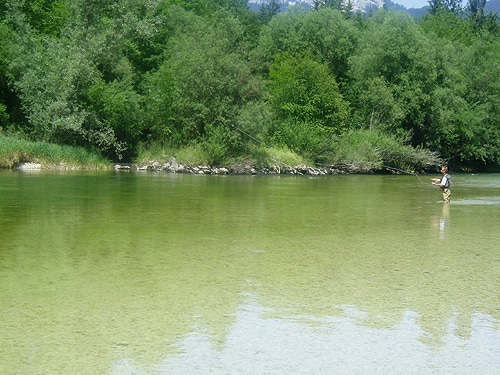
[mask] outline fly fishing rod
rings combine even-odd
[[[387,166],[383,165],[381,166],[384,168],[392,171],[401,172],[407,174],[413,175],[417,177],[420,182],[424,184],[424,183],[420,178],[416,172],[411,172],[407,171],[397,168]]]

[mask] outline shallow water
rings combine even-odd
[[[452,204],[441,204],[440,190],[413,176],[333,176],[329,177],[211,176],[115,172],[58,172],[25,173],[0,170],[0,374],[290,374],[402,374],[498,374],[500,367],[500,175],[453,175]]]

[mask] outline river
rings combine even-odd
[[[429,177],[344,175],[323,177],[268,176],[217,176],[127,172],[24,172],[0,170],[0,373],[4,375],[25,374],[108,374],[112,375],[241,374],[496,374],[500,373],[500,174],[453,174],[452,204],[442,204],[440,190],[430,185]]]

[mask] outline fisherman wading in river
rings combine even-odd
[[[431,178],[432,182],[432,185],[439,186],[442,190],[443,202],[448,203],[450,202],[451,197],[451,193],[450,189],[451,185],[451,177],[449,173],[448,174],[448,169],[447,165],[442,165],[441,168],[441,172],[443,175],[442,179],[435,178]]]

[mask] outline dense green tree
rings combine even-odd
[[[279,0],[266,0],[260,4],[259,11],[259,18],[262,22],[267,23],[276,15],[280,12],[281,5],[281,1]]]
[[[436,84],[437,79],[435,53],[429,40],[410,17],[404,14],[380,11],[370,22],[360,42],[359,47],[350,60],[350,85],[351,99],[361,126],[367,127],[375,122],[382,122],[377,126],[382,126],[388,131],[405,133],[410,132],[414,146],[425,142],[425,134],[429,121],[429,109],[432,104],[432,91]]]
[[[20,74],[15,83],[15,87],[22,101],[23,109],[29,122],[24,128],[24,132],[33,138],[56,143],[65,143],[71,140],[67,139],[79,131],[86,117],[86,112],[82,107],[79,91],[88,79],[96,74],[85,57],[75,46],[71,47],[56,40],[48,39],[41,43],[34,45],[27,54],[22,55],[16,63]]]
[[[441,38],[435,40],[438,65],[438,81],[433,93],[433,105],[429,112],[431,116],[431,121],[427,132],[425,146],[440,151],[443,157],[456,165],[469,170],[479,169],[495,170],[499,166],[498,146],[500,142],[498,116],[499,105],[498,86],[500,81],[498,61],[500,57],[499,39],[492,34],[483,34],[475,32],[471,22],[454,16],[437,15],[425,17],[422,24],[425,31],[432,34],[437,33]],[[453,35],[452,30],[458,31]]]
[[[316,12],[305,12],[293,10],[274,18],[262,31],[259,45],[255,51],[259,58],[258,63],[265,68],[269,66],[277,54],[288,51],[294,53],[306,50],[311,50],[319,60],[327,64],[331,71],[340,82],[346,77],[348,69],[348,59],[355,49],[359,35],[359,31],[352,20],[346,20],[339,11],[328,9],[322,9]]]
[[[339,133],[346,125],[348,110],[348,105],[343,99],[334,76],[330,74],[327,67],[314,59],[310,53],[306,52],[298,55],[292,55],[285,53],[278,55],[270,70],[270,88],[275,109],[279,118],[297,120],[314,123],[320,126],[325,126]]]
[[[463,18],[451,12],[439,12],[435,14],[426,14],[421,20],[419,24],[420,28],[432,38],[438,37],[466,44],[472,43],[475,37],[472,25]]]
[[[216,12],[217,18],[208,21],[178,8],[171,8],[172,16],[178,20],[180,27],[168,42],[170,46],[164,62],[158,71],[150,75],[148,86],[148,108],[151,136],[154,140],[176,146],[212,137],[214,141],[219,143],[223,139],[231,140],[232,144],[228,146],[228,153],[238,148],[241,136],[235,128],[240,110],[248,102],[259,98],[260,94],[259,84],[253,77],[244,56],[239,52],[238,41],[243,31],[238,21],[227,12]],[[184,32],[187,27],[191,33]]]
[[[4,24],[0,24],[0,129],[7,127],[9,123],[9,118],[7,104],[8,98],[13,95],[9,92],[7,73],[8,45],[8,39],[10,41],[11,33],[8,27]]]
[[[22,13],[26,21],[35,32],[46,35],[58,35],[59,31],[64,25],[69,15],[68,5],[67,0],[0,0],[0,14],[2,18],[9,14],[14,9]]]
[[[431,14],[436,14],[442,12],[450,12],[456,14],[458,14],[461,10],[461,1],[459,0],[429,0],[428,2],[429,6],[428,11]]]
[[[340,94],[336,80],[326,66],[316,61],[310,53],[306,52],[298,55],[293,55],[286,53],[278,55],[270,70],[270,88],[273,107],[277,117],[277,127],[275,131],[279,140],[291,149],[308,157],[316,157],[322,153],[334,134],[338,134],[346,128],[348,113],[348,105]]]
[[[134,75],[131,70],[131,66],[125,58],[116,68],[116,73],[119,77],[111,82],[107,83],[102,80],[99,81],[89,89],[87,103],[87,110],[93,114],[94,123],[87,121],[87,125],[92,136],[103,129],[120,141],[108,143],[105,150],[109,156],[113,157],[117,154],[128,159],[134,154],[134,150],[139,141],[142,133],[144,120],[142,100],[142,96],[138,94],[134,88],[133,81]]]
[[[479,37],[474,44],[461,53],[459,67],[463,80],[457,81],[462,84],[449,85],[459,94],[460,100],[456,103],[450,103],[442,113],[448,113],[447,121],[439,121],[439,132],[447,131],[447,141],[452,143],[435,145],[447,157],[458,165],[470,170],[479,169],[493,169],[499,165],[500,123],[500,98],[498,94],[500,89],[500,45],[499,41],[484,40]],[[454,95],[447,95],[447,99],[458,96]]]
[[[313,0],[313,7],[316,11],[317,10],[324,8],[330,8],[340,10],[342,9],[343,4],[342,0]]]
[[[252,144],[271,145],[276,141],[315,161],[335,160],[335,150],[355,138],[359,145],[386,140],[400,151],[397,158],[374,151],[375,166],[379,162],[415,163],[399,154],[411,151],[406,143],[438,152],[455,167],[471,170],[498,170],[500,135],[500,54],[498,17],[484,14],[482,1],[470,3],[464,17],[457,1],[432,0],[430,12],[418,22],[404,14],[381,10],[368,16],[346,17],[345,9],[339,10],[337,1],[318,1],[316,12],[291,6],[286,12],[277,14],[279,2],[270,2],[272,13],[263,23],[258,12],[249,11],[247,0],[0,0],[0,130],[32,139],[64,144],[83,145],[113,159],[133,158],[140,145],[195,146],[205,152],[205,159],[215,164],[248,152]]]
[[[498,14],[491,12],[485,15],[485,10],[486,0],[468,0],[467,7],[466,5],[465,11],[467,18],[472,24],[475,32],[480,34],[485,33],[498,34],[500,31],[500,24]]]
[[[339,10],[325,9],[317,12],[308,12],[303,15],[303,21],[297,33],[300,49],[309,49],[323,62],[328,66],[331,73],[341,82],[346,78],[348,70],[348,59],[355,51],[360,36],[359,31],[354,20],[346,19]]]

